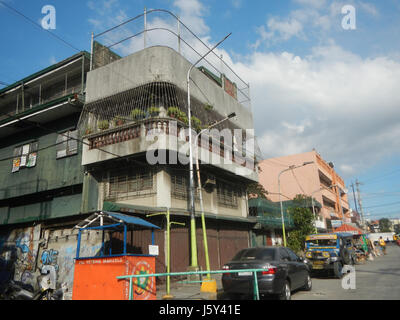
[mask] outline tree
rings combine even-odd
[[[295,252],[299,252],[304,250],[305,244],[305,239],[307,235],[313,233],[314,229],[314,217],[312,212],[309,207],[311,202],[311,198],[304,195],[297,195],[293,200],[293,205],[287,209],[288,214],[290,215],[293,220],[294,224],[293,230],[288,233],[288,240],[287,238],[288,247],[292,249]]]
[[[391,230],[392,223],[391,222],[388,218],[381,218],[379,221],[379,226],[380,232],[390,232]]]
[[[247,193],[249,196],[249,198],[258,198],[269,199],[265,196],[269,193],[268,192],[262,185],[257,182],[256,182],[249,184],[247,187]]]

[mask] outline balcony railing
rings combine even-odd
[[[120,126],[116,125],[112,128],[107,129],[96,133],[85,132],[83,136],[89,140],[89,150],[100,148],[122,142],[124,142],[138,138],[145,138],[152,131],[160,135],[171,135],[182,141],[182,136],[186,137],[186,142],[188,142],[189,138],[183,131],[187,129],[187,125],[180,121],[173,118],[165,117],[155,117],[124,124]],[[256,171],[254,163],[254,158],[247,156],[246,153],[236,151],[231,147],[210,137],[205,144],[205,139],[198,139],[198,147],[201,149],[208,149],[208,151],[218,155],[222,158],[226,160],[226,163],[231,162],[250,169]]]

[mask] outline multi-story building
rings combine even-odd
[[[84,141],[82,163],[88,176],[97,188],[94,192],[98,194],[98,209],[117,208],[121,211],[141,216],[169,210],[172,220],[185,223],[185,227],[173,228],[171,236],[172,270],[183,271],[189,266],[189,213],[190,209],[188,151],[188,106],[186,76],[192,64],[172,48],[155,45],[88,72],[86,102],[80,123]],[[249,246],[249,232],[255,222],[248,214],[246,186],[258,179],[253,153],[249,156],[243,147],[254,135],[246,135],[246,129],[251,132],[253,121],[251,110],[240,103],[237,99],[234,85],[228,88],[229,80],[212,74],[206,68],[193,68],[191,75],[191,88],[190,93],[192,117],[192,124],[197,131],[225,118],[229,113],[236,112],[236,120],[226,120],[217,127],[217,131],[209,135],[201,134],[198,140],[193,136],[195,142],[194,153],[199,155],[202,190],[210,254],[211,268],[219,268],[241,248]],[[205,268],[201,232],[199,191],[195,195],[195,207],[197,218],[197,243],[200,267]],[[160,248],[164,248],[164,229],[156,238]],[[161,252],[156,267],[158,271],[165,269]],[[163,223],[160,217],[150,217],[155,225]]]
[[[278,177],[280,181],[280,185],[281,201],[293,199],[297,194],[302,194],[308,196],[312,196],[319,205],[315,205],[317,228],[321,231],[334,228],[338,226],[343,222],[350,222],[350,210],[345,184],[343,180],[336,172],[332,163],[327,163],[314,149],[313,151],[299,154],[267,159],[260,162],[259,166],[261,170],[259,174],[259,183],[269,192],[268,197],[273,201],[279,201],[279,194]],[[287,170],[290,166],[294,166],[292,170]]]
[[[89,68],[90,55],[86,52],[81,52],[0,90],[0,175],[1,179],[0,198],[0,284],[11,278],[35,285],[37,272],[43,265],[51,265],[58,271],[58,282],[69,282],[70,289],[73,276],[73,258],[75,257],[76,233],[71,231],[71,227],[78,222],[82,214],[96,209],[97,202],[82,201],[85,196],[85,175],[81,165],[82,157],[82,148],[78,138],[77,124],[84,104],[86,75]]]

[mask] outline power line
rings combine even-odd
[[[400,204],[400,201],[396,202],[384,204],[377,205],[365,207],[363,208],[371,208],[380,207],[389,206],[393,205]]]
[[[44,28],[36,22],[25,15],[21,12],[11,6],[5,2],[0,0],[0,3],[4,6],[18,15],[22,17],[28,21],[32,24],[39,28],[43,31],[47,32],[49,34],[70,47],[75,50],[79,52],[82,50],[77,49],[75,46],[63,39],[59,36],[52,32]]]

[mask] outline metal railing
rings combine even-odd
[[[140,31],[132,33],[131,27],[124,30],[131,35],[118,40],[119,36],[112,37],[112,39],[106,39],[107,45],[103,46],[109,50],[123,43],[129,40],[136,39],[143,35],[143,48],[149,47],[149,42],[148,35],[154,32],[167,32],[172,38],[176,38],[177,50],[180,54],[190,61],[195,56],[202,56],[203,50],[208,50],[211,48],[186,25],[182,21],[177,15],[168,10],[162,9],[155,9],[147,10],[145,9],[144,13],[138,15],[102,32],[97,34],[92,34],[91,49],[91,66],[95,58],[94,41],[121,27],[127,27],[128,24],[141,21],[139,19],[143,18],[143,30],[140,26]],[[208,59],[204,59],[207,66],[217,73],[217,76],[226,75],[229,80],[237,84],[237,101],[248,108],[251,106],[250,91],[250,85],[245,81],[223,60],[222,56],[218,55],[216,52],[212,51],[212,56]],[[163,14],[166,19],[171,18],[175,20],[175,24],[167,23],[167,28],[163,25],[153,27],[152,23],[148,23],[147,18],[156,13]],[[161,40],[150,44],[152,45],[161,45]],[[171,29],[176,26],[176,30]],[[187,47],[182,48],[182,44]]]
[[[259,300],[259,290],[258,285],[257,272],[265,271],[265,269],[260,268],[258,269],[242,269],[226,270],[204,271],[177,272],[165,273],[145,274],[133,275],[117,276],[117,279],[120,280],[129,279],[129,300],[133,300],[133,278],[139,278],[158,277],[167,276],[165,277],[174,276],[199,275],[216,274],[230,273],[247,272],[251,272],[253,275],[253,296],[254,300]],[[207,278],[203,281],[209,281]]]

